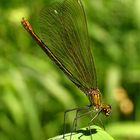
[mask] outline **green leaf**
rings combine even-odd
[[[85,140],[91,140],[91,136],[93,140],[114,140],[106,131],[98,126],[92,125],[94,126],[90,126],[90,130],[89,131],[89,127],[82,128],[78,130],[77,131],[72,133],[72,140],[80,140],[78,139]],[[65,134],[65,139],[63,139],[63,135],[61,135],[48,139],[51,140],[70,140],[70,137],[71,133],[67,133],[69,134]]]

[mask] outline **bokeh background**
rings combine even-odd
[[[0,81],[0,140],[39,140],[48,138],[62,133],[63,119],[63,112],[68,109],[83,106],[88,104],[88,100],[84,94],[70,81],[66,77],[49,59],[42,51],[35,42],[23,28],[20,22],[22,17],[26,17],[30,22],[37,33],[40,35],[39,31],[38,18],[39,11],[52,0],[38,0],[34,1],[30,0],[0,0]],[[94,59],[96,67],[98,80],[98,85],[102,93],[104,101],[110,103],[112,106],[112,114],[108,118],[101,116],[102,121],[105,125],[106,131],[118,140],[140,140],[140,0],[82,0],[85,8],[88,23],[88,27],[92,50],[94,54]],[[72,115],[68,115],[67,124],[68,132],[70,129],[70,125],[72,122]],[[82,128],[82,119],[79,124]]]

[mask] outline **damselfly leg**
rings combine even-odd
[[[75,117],[73,121],[72,127],[70,135],[70,140],[72,140],[72,136],[74,132],[76,132],[77,125],[78,119],[88,116],[92,117],[92,118],[88,124],[89,134],[91,136],[91,140],[92,140],[92,132],[90,126],[93,121],[94,123],[94,121],[99,114],[100,114],[101,110],[97,110],[93,108],[93,105],[87,105],[89,106],[85,106],[80,108],[76,108],[65,111],[64,116],[64,123],[63,130],[64,128],[63,135],[63,139],[67,139],[65,138],[66,128],[66,115],[68,112],[75,111]],[[81,114],[78,114],[84,110],[88,110],[87,111]],[[93,116],[94,113],[94,118]]]

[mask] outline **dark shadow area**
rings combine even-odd
[[[88,128],[85,130],[80,129],[82,130],[78,130],[72,134],[72,136],[76,135],[80,133],[82,134],[77,138],[80,139],[84,136],[91,136],[92,134],[96,134],[97,132],[97,130],[95,129],[88,129]],[[69,138],[71,134],[65,136],[65,140],[67,140],[67,138]],[[59,139],[54,139],[56,140],[60,140],[64,138],[57,138]]]
[[[97,131],[96,129],[87,129],[85,130],[78,130],[77,133],[82,133],[82,135],[77,138],[80,139],[84,136],[89,136],[98,132]]]
[[[85,136],[87,136],[97,133],[97,130],[95,129],[89,129],[91,130],[87,129],[85,130],[79,130],[75,132],[77,133],[81,133]]]

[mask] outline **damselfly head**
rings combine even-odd
[[[107,104],[102,104],[102,110],[101,111],[105,116],[109,116],[111,112],[111,106]]]

